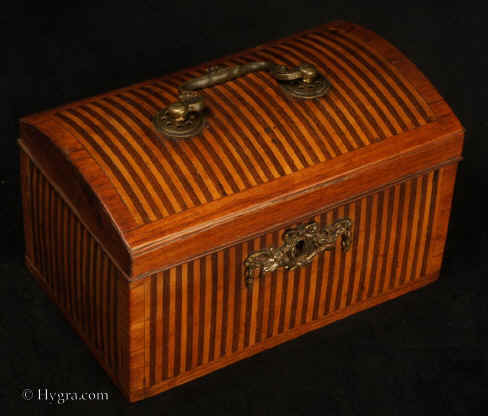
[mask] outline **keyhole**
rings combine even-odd
[[[305,242],[304,240],[300,240],[300,241],[296,243],[295,248],[295,256],[298,257],[302,256],[304,253],[305,246]]]

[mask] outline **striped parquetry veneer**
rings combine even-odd
[[[27,265],[90,348],[100,363],[131,401],[143,399],[342,318],[435,281],[440,272],[458,163],[462,158],[464,128],[431,83],[398,49],[371,31],[346,22],[335,22],[198,66],[22,118],[20,122],[21,171]],[[160,135],[151,122],[156,113],[177,99],[179,84],[204,73],[209,65],[233,65],[265,60],[289,66],[309,61],[330,81],[332,87],[326,96],[311,100],[291,99],[268,74],[258,72],[200,91],[208,105],[207,124],[200,135],[178,143]],[[246,288],[243,261],[253,251],[280,244],[284,230],[312,219],[324,225],[345,217],[352,219],[352,247],[346,254],[339,248],[316,256],[311,264],[295,271],[279,270],[256,279],[252,288]]]
[[[96,240],[35,165],[22,152],[22,163],[32,205],[23,207],[31,213],[34,257],[27,260],[31,269],[93,351],[103,366],[120,386],[138,385],[141,395],[148,395],[195,377],[281,342],[281,337],[293,337],[358,310],[402,293],[402,289],[415,285],[420,286],[433,280],[427,269],[436,202],[438,198],[438,178],[442,168],[382,189],[308,218],[324,225],[348,215],[353,223],[353,243],[350,251],[346,253],[339,249],[321,254],[308,266],[292,272],[276,271],[256,280],[251,290],[244,283],[243,261],[251,251],[266,247],[280,245],[282,232],[294,224],[155,274],[135,282],[128,282],[119,271]],[[128,303],[145,310],[138,322],[127,315]],[[138,367],[129,366],[128,353],[140,357]],[[129,334],[128,328],[140,328],[133,334]]]
[[[268,60],[281,64],[294,66],[301,62],[309,62],[317,66],[331,82],[333,88],[328,96],[320,100],[285,100],[279,87],[266,74],[256,73],[205,90],[205,97],[212,114],[205,129],[201,135],[183,143],[162,140],[152,127],[152,118],[157,111],[178,99],[177,85],[205,73],[204,67],[187,71],[129,88],[56,111],[55,118],[78,139],[109,177],[138,225],[145,224],[248,189],[419,127],[436,119],[430,107],[404,76],[372,47],[351,32],[330,30],[314,31],[231,57],[224,63],[233,65],[259,60]]]

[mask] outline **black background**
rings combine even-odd
[[[488,394],[487,367],[487,312],[486,283],[488,268],[485,251],[488,239],[485,195],[487,191],[486,163],[488,132],[486,100],[487,88],[486,20],[472,2],[453,2],[453,6],[406,2],[296,1],[176,1],[141,1],[133,2],[79,2],[69,2],[59,5],[48,2],[12,2],[1,18],[8,72],[1,77],[8,103],[2,113],[0,182],[2,235],[0,290],[0,368],[2,411],[8,414],[112,414],[315,415],[420,415],[430,413],[449,415],[483,415]],[[466,128],[465,159],[460,165],[441,280],[430,286],[344,320],[145,401],[129,406],[55,307],[48,300],[23,265],[23,239],[18,170],[17,119],[22,116],[150,78],[337,19],[349,20],[372,29],[402,50],[436,86]],[[21,393],[24,388],[46,388],[52,392],[108,391],[109,402],[69,402],[61,404],[22,400]]]

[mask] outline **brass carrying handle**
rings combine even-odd
[[[296,67],[290,68],[267,61],[258,61],[230,67],[218,66],[209,68],[207,74],[186,82],[179,87],[179,101],[171,104],[156,114],[153,120],[155,128],[166,137],[179,140],[195,136],[200,133],[204,125],[206,107],[203,96],[197,93],[196,90],[211,87],[237,78],[256,71],[267,71],[288,94],[296,98],[307,99],[317,98],[326,94],[330,88],[330,84],[317,70],[312,64],[304,63]]]
[[[314,257],[325,250],[334,250],[336,246],[336,240],[341,236],[341,246],[344,251],[348,251],[352,243],[352,222],[350,218],[346,217],[336,221],[332,224],[321,229],[315,221],[307,224],[301,224],[294,228],[286,230],[283,235],[284,244],[278,248],[271,247],[256,251],[250,254],[244,262],[245,270],[245,281],[247,286],[251,287],[257,273],[260,278],[264,273],[276,271],[279,267],[289,271],[306,265],[312,262]]]

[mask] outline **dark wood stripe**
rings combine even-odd
[[[62,254],[58,236],[61,235],[58,228],[59,220],[60,217],[58,208],[59,200],[55,196],[53,188],[51,186],[52,201],[52,205],[51,212],[53,216],[52,226],[51,230],[52,234],[52,248],[53,266],[54,272],[53,279],[55,282],[54,286],[56,295],[60,302],[62,306],[65,306],[64,303],[63,276],[62,278],[61,268],[59,267],[60,261]]]
[[[378,193],[377,215],[376,217],[375,232],[373,248],[371,251],[373,257],[371,271],[369,279],[370,279],[370,284],[368,290],[367,297],[370,297],[374,295],[374,291],[376,280],[378,277],[378,262],[380,259],[379,251],[380,249],[380,241],[382,228],[381,225],[384,220],[384,215],[383,211],[384,205],[384,190]]]
[[[110,309],[109,318],[109,339],[112,340],[114,339],[114,322],[116,318],[114,314],[113,306],[116,301],[115,285],[114,278],[117,272],[114,265],[112,264],[110,265],[109,291],[107,292],[109,295],[107,300]],[[109,362],[111,368],[115,368],[116,364],[114,354],[114,345],[111,341],[109,351]]]
[[[38,199],[39,215],[39,221],[38,230],[40,245],[41,269],[45,279],[45,281],[48,285],[48,280],[46,260],[45,238],[44,223],[42,219],[46,218],[44,203],[45,193],[45,184],[44,177],[41,177],[40,172],[38,176],[39,180],[38,184],[39,186],[39,195]]]
[[[424,119],[426,121],[432,121],[432,119],[427,113],[424,108],[417,99],[412,93],[409,88],[403,80],[399,78],[395,72],[391,70],[388,64],[386,63],[374,53],[373,53],[371,49],[365,46],[360,42],[356,40],[351,37],[346,35],[339,32],[334,32],[335,36],[344,40],[357,48],[357,49],[362,51],[373,60],[396,82],[399,87],[408,98],[411,103],[415,106],[417,110]]]
[[[386,221],[387,221],[386,228],[385,245],[384,252],[384,256],[382,260],[381,270],[379,274],[380,275],[379,290],[379,294],[383,293],[383,289],[385,286],[385,281],[387,262],[388,257],[391,255],[390,248],[390,242],[393,238],[391,231],[392,220],[394,212],[394,206],[395,192],[397,191],[397,187],[390,187],[389,190],[389,196],[388,211]]]
[[[323,252],[318,255],[317,278],[316,293],[315,293],[313,310],[312,319],[315,320],[319,318],[320,296],[321,291],[324,284],[324,274],[323,269],[324,271],[325,252]],[[320,227],[324,227],[326,223],[326,219],[325,214],[320,214]]]
[[[157,302],[157,275],[150,280],[150,323],[149,321],[150,329],[150,361],[149,365],[150,375],[150,383],[155,385],[155,371],[156,363],[155,365],[156,349],[156,332],[157,318],[156,314]]]
[[[407,218],[406,233],[406,239],[402,261],[400,279],[400,284],[404,284],[405,280],[405,276],[409,251],[410,244],[411,240],[413,223],[413,219],[415,212],[415,207],[417,196],[416,188],[417,186],[417,177],[408,182],[411,190],[408,211],[406,214]]]
[[[205,295],[206,281],[207,277],[206,272],[206,257],[203,257],[199,260],[200,264],[199,271],[200,269],[200,291],[199,312],[198,314],[199,318],[198,337],[199,341],[198,346],[198,352],[197,365],[201,365],[203,361],[203,345],[204,341],[205,317],[205,304],[206,300]]]
[[[369,249],[371,238],[371,218],[372,212],[373,198],[370,194],[370,196],[366,197],[366,215],[364,219],[365,225],[364,232],[366,236],[364,240],[363,259],[362,258],[361,272],[359,276],[359,287],[356,302],[359,302],[362,298],[365,284],[366,274],[366,270],[368,262],[368,257],[370,254]]]
[[[434,217],[437,201],[438,190],[439,174],[439,170],[435,170],[434,174],[432,188],[431,204],[430,208],[428,224],[426,240],[426,245],[424,251],[422,265],[422,269],[421,276],[426,276],[426,269],[428,262],[429,255],[432,236],[432,229]]]
[[[29,190],[31,197],[30,199],[31,203],[31,207],[30,207],[32,219],[31,226],[32,230],[33,250],[33,255],[35,264],[39,265],[41,261],[40,250],[40,239],[37,227],[39,223],[38,214],[39,216],[38,203],[37,199],[38,195],[37,188],[38,190],[38,178],[37,169],[33,165],[29,158],[28,161],[30,180],[30,190]]]
[[[93,296],[95,300],[95,309],[96,331],[96,347],[100,350],[104,351],[101,347],[102,343],[102,331],[104,316],[101,312],[102,307],[104,300],[101,296],[101,290],[103,271],[102,267],[103,265],[104,254],[102,249],[97,243],[97,255],[96,268],[94,278],[94,294]]]
[[[288,294],[288,280],[291,278],[288,270],[286,270],[282,272],[282,288],[283,286],[281,297],[281,304],[279,318],[278,330],[278,334],[282,333],[284,329],[285,321],[285,312]]]
[[[116,272],[116,276],[112,279],[114,284],[114,295],[113,297],[114,301],[112,310],[113,314],[111,321],[113,328],[112,346],[114,351],[114,364],[112,368],[116,376],[119,376],[120,360],[119,351],[118,346],[120,345],[119,334],[119,330],[118,325],[121,325],[121,321],[119,318],[118,296],[118,286],[121,282],[121,278],[117,270]]]
[[[347,292],[346,306],[350,306],[352,303],[353,291],[357,272],[356,271],[356,267],[358,255],[358,248],[359,236],[361,228],[362,223],[364,220],[361,215],[361,206],[364,200],[357,200],[355,203],[355,217],[353,231],[353,240],[352,246],[351,255],[354,260],[351,265],[349,284]]]
[[[335,250],[340,250],[340,267],[338,284],[335,303],[334,310],[340,309],[340,307],[344,283],[345,276],[346,258],[346,252],[342,249],[340,240],[339,242],[338,240]],[[344,214],[342,218],[350,218],[349,211],[349,205],[344,206]],[[353,228],[355,225],[353,223]]]
[[[394,245],[392,265],[391,274],[391,278],[389,283],[389,287],[391,290],[394,286],[395,281],[398,268],[398,259],[399,247],[401,238],[402,228],[404,220],[404,214],[405,210],[404,203],[405,205],[406,182],[400,184],[399,197],[399,202],[397,224],[396,233]]]
[[[98,278],[100,304],[100,346],[100,350],[103,351],[106,360],[107,352],[107,346],[109,343],[107,335],[107,328],[108,322],[104,317],[108,316],[108,309],[106,301],[107,298],[106,293],[107,278]],[[108,276],[108,262],[110,261],[107,256],[104,255],[103,248],[100,253],[102,253],[100,267],[100,276]]]
[[[176,376],[180,374],[181,368],[180,366],[181,362],[181,340],[182,314],[182,289],[183,291],[182,282],[182,265],[176,267],[175,305],[175,322],[174,351],[174,370],[173,375]]]
[[[407,282],[412,281],[419,277],[416,273],[419,257],[423,254],[419,252],[422,233],[424,226],[424,221],[427,213],[426,210],[427,188],[428,180],[428,175],[425,175],[418,179],[421,180],[421,189],[419,215],[418,229],[414,248],[412,270],[410,276],[407,277]]]
[[[105,301],[107,302],[109,312],[108,316],[107,331],[107,339],[112,341],[112,327],[110,322],[113,318],[110,313],[113,301],[112,278],[115,272],[113,264],[110,263],[108,271],[107,288],[106,297]],[[110,341],[107,351],[107,357],[109,366],[112,368],[114,367],[114,362],[112,352],[112,346]]]
[[[267,338],[271,337],[273,334],[273,329],[275,316],[276,294],[277,279],[278,277],[276,271],[272,272],[270,277],[271,281],[271,286],[270,303],[268,320],[267,331]],[[278,233],[276,230],[272,235],[273,247],[278,247]]]
[[[210,256],[212,275],[210,280],[212,281],[211,315],[210,330],[210,336],[209,361],[214,360],[215,354],[215,339],[216,331],[217,309],[217,304],[218,282],[218,256],[216,252]]]
[[[71,237],[70,239],[71,243],[70,262],[70,270],[72,286],[72,313],[75,320],[78,320],[78,310],[79,304],[77,301],[77,272],[78,268],[77,263],[78,243],[77,230],[77,224],[76,217],[70,212],[70,233]]]
[[[193,301],[194,299],[194,262],[188,262],[188,290],[187,313],[187,335],[186,366],[185,371],[189,371],[192,367],[193,340],[193,329],[195,320],[195,316],[194,312],[195,306]]]
[[[98,245],[94,239],[90,237],[93,255],[92,256],[91,274],[87,277],[89,281],[89,286],[90,288],[89,293],[91,305],[90,312],[89,314],[91,322],[95,323],[95,325],[90,325],[92,332],[92,336],[95,340],[97,336],[97,327],[98,323],[97,316],[96,291],[96,280],[98,276],[97,273],[97,267],[99,260],[98,256],[99,254],[99,249]]]
[[[325,304],[324,314],[330,313],[330,306],[332,290],[334,286],[334,281],[337,277],[335,274],[336,253],[333,251],[331,252],[327,252],[325,256],[328,256],[328,261],[327,272],[328,276],[327,280]],[[331,223],[335,222],[338,218],[338,211],[336,207],[332,212],[332,218]]]
[[[234,321],[233,330],[232,352],[237,351],[238,347],[239,334],[240,322],[241,296],[242,292],[242,285],[241,281],[237,280],[235,287],[235,292],[234,296],[235,298]],[[240,276],[243,270],[242,263],[242,246],[237,244],[236,249],[235,274],[236,276]]]
[[[169,270],[163,271],[162,281],[163,285],[162,302],[162,306],[163,310],[162,313],[163,317],[162,354],[162,380],[168,379],[169,375],[169,365],[168,367],[169,359],[169,314],[170,304],[169,304],[171,300],[169,295],[170,287],[170,277]]]
[[[248,347],[250,344],[250,330],[252,315],[251,317],[252,310],[252,306],[253,290],[257,290],[254,286],[253,288],[246,290],[246,310],[245,315],[244,338],[244,347]],[[255,251],[254,244],[254,240],[249,240],[247,243],[247,255]]]
[[[46,260],[45,264],[47,281],[50,288],[52,289],[53,286],[52,277],[50,247],[49,222],[45,221],[43,225],[43,238]],[[43,209],[42,218],[45,218],[49,216],[49,204],[51,195],[48,182],[44,178],[43,183],[43,199],[42,203]]]
[[[259,287],[258,302],[257,306],[256,329],[256,343],[260,342],[264,338],[262,333],[264,312],[265,283],[265,282],[262,278]],[[266,237],[264,234],[260,239],[260,245],[259,249],[263,249],[266,248]],[[266,279],[269,279],[269,276],[266,276]]]
[[[297,290],[299,283],[301,275],[301,270],[299,269],[295,269],[293,274],[294,286],[293,284],[294,289],[292,295],[291,293],[292,298],[291,303],[290,321],[289,325],[287,329],[291,329],[295,327],[296,320],[297,314],[298,290]]]
[[[45,224],[42,219],[46,218],[45,205],[45,182],[43,176],[39,182],[40,191],[38,200],[39,202],[39,208],[40,216],[39,227],[40,245],[40,249],[42,261],[41,264],[45,282],[49,285],[49,277],[47,271],[47,254],[45,246],[45,238],[46,234],[44,228]]]
[[[63,260],[64,258],[63,271],[65,281],[66,299],[65,306],[67,310],[71,314],[73,309],[72,282],[71,264],[72,262],[71,252],[72,240],[72,236],[70,230],[70,212],[65,202],[62,200],[62,207],[63,227],[61,233],[64,248],[63,251]],[[103,276],[103,273],[100,273],[100,276]],[[100,283],[103,279],[99,279]],[[104,258],[102,255],[102,260]]]
[[[304,293],[304,301],[302,309],[300,322],[303,324],[307,322],[307,313],[309,302],[310,291],[311,281],[311,273],[312,267],[313,266],[309,265],[305,267],[305,281],[304,286],[305,284]]]
[[[222,330],[220,351],[220,355],[223,356],[226,354],[227,330],[228,323],[227,322],[228,312],[229,290],[229,277],[226,275],[229,270],[229,248],[224,249],[223,256],[223,265],[221,273],[222,273],[223,285],[222,289],[223,291],[223,298],[222,321]]]

